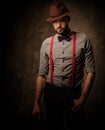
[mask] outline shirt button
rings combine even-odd
[[[62,60],[64,63],[64,58]]]
[[[64,76],[62,76],[62,80],[64,80]]]

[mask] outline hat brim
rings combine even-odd
[[[48,22],[53,22],[62,18],[66,16],[70,16],[70,11],[67,12],[59,16],[55,17],[50,17],[45,20]]]

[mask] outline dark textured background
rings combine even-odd
[[[1,55],[1,75],[2,79],[1,84],[1,117],[2,123],[1,128],[12,128],[14,129],[23,127],[24,128],[28,128],[29,130],[34,129],[44,128],[45,124],[45,118],[44,105],[45,104],[41,103],[42,107],[42,117],[41,126],[37,128],[36,122],[31,118],[31,114],[34,101],[35,91],[35,81],[38,70],[39,58],[39,52],[42,41],[48,36],[52,35],[55,31],[51,32],[52,26],[44,21],[49,15],[49,4],[54,1],[50,0],[42,0],[44,1],[38,0],[32,1],[14,0],[13,2],[11,1],[4,1],[1,5],[1,34],[2,38],[0,43]],[[95,82],[86,104],[87,122],[87,127],[91,128],[95,128],[104,126],[104,119],[102,119],[105,115],[105,87],[104,83],[105,73],[105,24],[105,11],[103,2],[100,0],[99,2],[86,0],[85,1],[79,0],[72,0],[74,1],[67,0],[63,0],[68,7],[71,11],[71,21],[70,25],[72,30],[78,31],[85,32],[91,40],[93,44],[95,55],[96,65],[96,69],[97,73]]]

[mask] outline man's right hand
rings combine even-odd
[[[35,104],[32,111],[32,117],[35,119],[40,119],[40,106],[37,104]]]

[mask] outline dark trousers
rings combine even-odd
[[[67,124],[67,129],[71,130],[75,130],[79,129],[83,130],[84,123],[85,115],[84,110],[82,110],[79,112],[75,112],[71,111],[71,107],[72,108],[74,104],[73,99],[75,98],[79,98],[80,94],[81,94],[81,90],[80,87],[74,88],[60,88],[56,86],[50,85],[52,84],[47,83],[44,93],[44,97],[45,105],[46,114],[48,130],[52,130],[56,129],[61,130],[65,130],[64,119],[67,119],[65,120]]]

